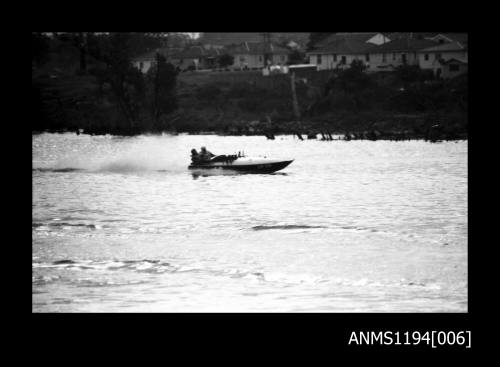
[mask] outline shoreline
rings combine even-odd
[[[319,132],[315,134],[301,134],[302,140],[331,141],[352,141],[356,140],[385,141],[428,141],[432,142],[453,141],[468,141],[468,134],[460,134],[457,136],[426,136],[404,133],[406,132],[388,132],[390,133],[379,132],[380,135],[371,135],[371,132],[350,132],[348,137],[348,134],[332,131],[329,137]],[[283,132],[273,135],[273,139],[267,138],[265,134],[259,133],[246,133],[246,134],[215,131],[183,132],[168,131],[160,132],[145,132],[127,135],[121,134],[113,134],[109,132],[103,133],[86,133],[85,131],[77,133],[71,130],[46,130],[42,131],[32,131],[32,135],[40,135],[45,133],[52,134],[71,134],[93,136],[130,137],[144,136],[181,135],[196,135],[219,136],[260,136],[269,140],[274,140],[279,137],[292,136],[300,140],[295,132]]]

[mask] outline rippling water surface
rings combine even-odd
[[[377,141],[300,141],[287,135],[270,142],[263,137],[177,136],[144,136],[129,138],[64,134],[33,135],[32,284],[32,311],[37,312],[396,312],[467,312],[467,141],[430,144],[422,141],[399,142]],[[216,153],[234,153],[243,149],[247,154],[296,159],[290,166],[274,174],[206,174],[187,170],[190,148],[203,146]]]

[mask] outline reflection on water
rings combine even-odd
[[[33,135],[32,290],[34,312],[190,312],[194,311],[309,312],[467,312],[467,142],[428,143],[421,141],[400,142],[368,141],[299,141],[290,136],[277,137],[273,142],[262,137],[176,136],[145,136],[117,139],[113,137],[63,134]],[[292,157],[296,160],[282,171],[271,174],[244,174],[188,170],[190,149],[203,146],[218,154],[231,154],[244,149],[248,154],[282,158]]]

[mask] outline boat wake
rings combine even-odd
[[[45,165],[38,165],[38,162],[33,162],[33,172],[46,172],[65,173],[72,172],[123,173],[146,172],[150,171],[155,172],[185,172],[188,164],[189,157],[186,157],[186,151],[184,147],[178,147],[175,140],[166,139],[154,137],[139,137],[135,139],[128,140],[114,144],[102,146],[98,146],[93,150],[85,149],[80,152],[73,152],[52,162],[46,162]]]
[[[306,229],[323,228],[327,228],[323,226],[319,226],[299,225],[258,225],[251,228],[256,231],[269,230],[279,229],[280,230],[301,229]]]

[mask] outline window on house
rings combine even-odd
[[[281,55],[281,61],[284,62],[285,60],[285,55]]]
[[[370,56],[371,55],[367,54],[365,56],[366,61],[369,62],[370,60]]]
[[[346,64],[346,56],[341,56],[341,62],[342,64]]]
[[[317,55],[317,64],[321,64],[322,62],[322,55]]]
[[[427,61],[429,60],[429,54],[424,54],[424,60]]]
[[[441,59],[442,55],[441,53],[436,53],[436,58],[437,60]]]
[[[139,64],[139,68],[142,72],[144,65],[142,61],[141,61]]]
[[[333,61],[336,62],[337,62],[337,55],[335,54],[333,54]]]
[[[459,65],[455,64],[450,64],[449,67],[449,71],[452,72],[458,72],[459,70]]]
[[[258,59],[259,62],[262,62],[263,60],[263,56],[259,56]]]
[[[382,55],[382,62],[386,63],[385,62],[387,61],[386,56],[386,55],[384,52]]]
[[[396,53],[393,53],[393,58],[391,59],[396,60]]]
[[[240,62],[245,62],[245,57],[244,56],[240,56],[239,60],[240,58]]]

